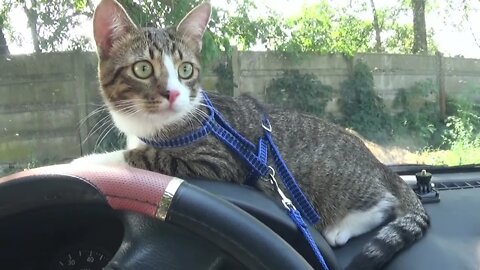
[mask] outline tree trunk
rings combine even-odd
[[[8,55],[10,54],[6,40],[6,39],[3,32],[3,28],[0,27],[0,55]]]
[[[37,6],[37,5],[36,1],[32,0],[31,2],[32,6],[28,9],[26,4],[25,2],[23,8],[28,20],[28,26],[30,29],[35,52],[37,53],[41,53],[42,51],[40,45],[39,36],[37,26],[37,21],[38,15],[36,10]]]
[[[375,5],[374,0],[370,0],[372,10],[373,14],[373,25],[375,32],[375,39],[376,41],[374,49],[377,53],[383,52],[381,37],[381,29],[379,23],[378,16],[377,14]]]
[[[414,53],[428,53],[427,40],[426,26],[425,17],[425,8],[426,0],[412,0],[413,22],[414,37],[414,41],[412,51]]]

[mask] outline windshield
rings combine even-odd
[[[302,111],[338,124],[362,139],[379,160],[387,164],[422,164],[456,166],[480,163],[480,15],[480,0],[363,0],[359,1],[285,0],[211,0],[214,9],[208,29],[203,39],[202,60],[202,84],[204,89],[234,96],[249,94],[270,106]],[[87,0],[28,0],[24,1],[0,0],[0,174],[51,164],[65,162],[88,153],[109,151],[125,147],[125,137],[116,130],[100,97],[97,73],[97,59],[92,27],[93,12],[99,1]],[[135,25],[147,27],[162,27],[175,25],[201,0],[153,1],[120,0]]]

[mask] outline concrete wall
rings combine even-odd
[[[0,59],[0,164],[24,164],[33,160],[58,162],[92,152],[97,136],[93,136],[82,144],[90,130],[97,124],[98,118],[88,118],[82,126],[81,121],[101,104],[98,89],[96,70],[96,57],[94,53],[56,53],[25,56],[15,56]],[[415,82],[430,79],[437,83],[443,66],[445,87],[447,94],[459,95],[474,85],[480,85],[480,64],[478,59],[442,58],[442,64],[437,56],[422,56],[375,54],[358,54],[353,60],[362,59],[373,69],[376,91],[389,103],[393,98],[397,89],[410,86]],[[283,71],[289,69],[297,69],[317,75],[321,82],[338,89],[341,82],[348,77],[352,62],[339,55],[324,56],[312,55],[304,55],[297,58],[286,57],[279,53],[267,52],[234,52],[232,60],[234,73],[234,80],[237,86],[234,94],[249,93],[263,101],[266,88],[272,78],[281,76]],[[207,69],[203,82],[205,89],[213,89],[217,78],[211,70]]]
[[[387,106],[391,105],[398,89],[410,87],[416,82],[423,81],[429,79],[438,84],[440,80],[439,76],[444,76],[446,95],[460,95],[465,91],[473,86],[480,85],[480,59],[448,58],[434,56],[378,54],[358,54],[351,61],[340,55],[323,56],[311,54],[303,55],[298,58],[291,58],[276,52],[234,52],[233,59],[234,79],[238,87],[235,90],[235,94],[248,93],[261,100],[265,100],[265,91],[271,79],[282,75],[283,71],[295,69],[316,75],[323,84],[329,85],[338,90],[340,85],[349,75],[353,63],[358,60],[364,60],[372,69],[376,91],[384,100]],[[441,68],[443,68],[443,75],[441,75]]]
[[[82,154],[81,138],[89,127],[79,127],[80,120],[84,118],[88,110],[88,103],[97,96],[94,92],[97,88],[95,77],[95,59],[91,53],[55,53],[29,56],[16,56],[0,60],[0,164],[15,162],[21,163],[33,160],[58,160]]]

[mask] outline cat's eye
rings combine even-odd
[[[145,79],[149,77],[153,74],[153,68],[150,62],[146,61],[139,61],[133,65],[133,71],[134,75],[141,79]]]
[[[180,65],[178,68],[178,76],[183,79],[188,79],[192,77],[193,73],[193,67],[192,63],[186,62],[185,62],[181,64]]]

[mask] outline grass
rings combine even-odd
[[[452,166],[474,164],[480,164],[480,147],[454,147],[449,150],[427,150],[419,153],[418,155],[420,160],[422,160],[424,164],[439,165],[445,165]]]

